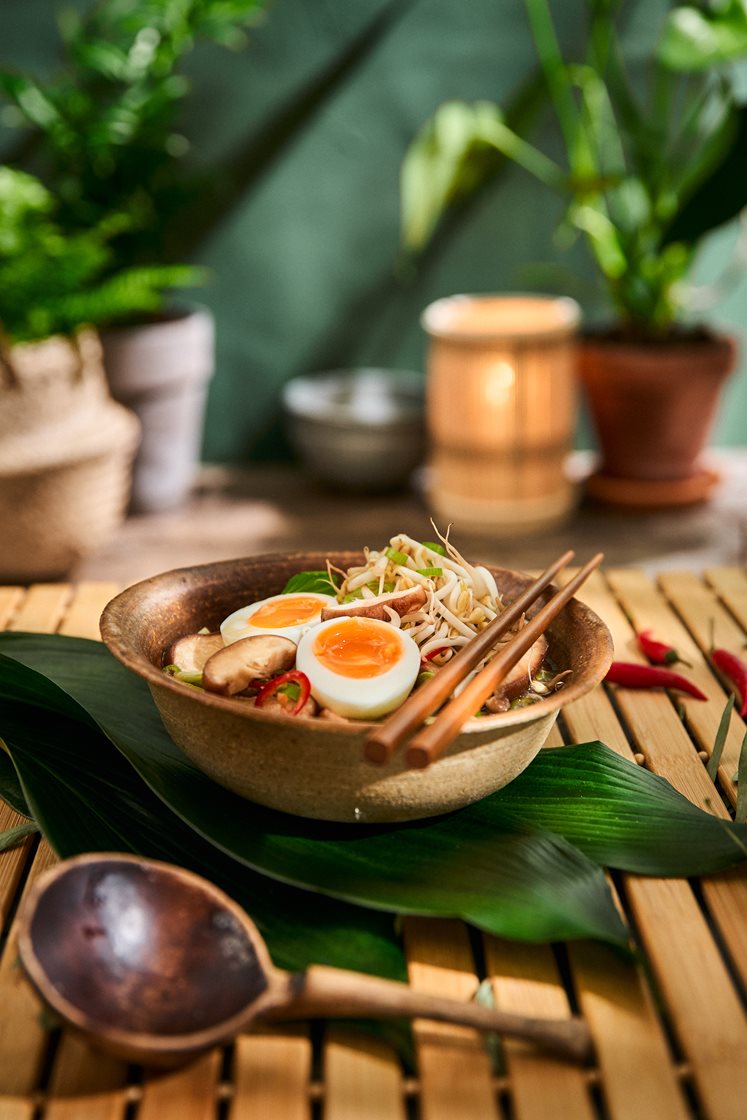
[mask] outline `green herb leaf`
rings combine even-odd
[[[283,593],[287,594],[292,593],[310,592],[330,595],[334,595],[338,589],[338,585],[330,579],[329,573],[325,570],[317,570],[313,571],[305,571],[297,573],[290,578],[283,589]]]

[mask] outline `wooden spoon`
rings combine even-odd
[[[243,910],[223,892],[201,877],[175,866],[130,855],[110,853],[82,855],[62,862],[38,878],[19,916],[19,952],[24,969],[46,1004],[68,1025],[94,1045],[127,1060],[149,1065],[175,1065],[229,1039],[257,1019],[304,1019],[312,1017],[420,1017],[461,1024],[533,1041],[561,1056],[580,1062],[591,1056],[591,1040],[585,1024],[577,1019],[556,1020],[533,1019],[481,1006],[417,993],[405,984],[323,966],[292,974],[275,968],[259,932]]]

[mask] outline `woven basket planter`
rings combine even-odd
[[[132,461],[139,441],[139,424],[132,414],[109,398],[102,366],[100,345],[94,332],[83,332],[75,339],[56,337],[35,343],[22,344],[4,352],[0,361],[0,521],[5,527],[0,558],[0,579],[4,582],[62,578],[70,573],[76,562],[102,545],[123,519],[129,497]]]

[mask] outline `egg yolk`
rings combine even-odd
[[[320,600],[307,596],[289,596],[265,604],[248,617],[247,621],[253,626],[264,628],[281,628],[304,623],[310,621],[319,616],[321,609],[321,604]]]
[[[338,625],[327,627],[315,637],[313,651],[319,663],[337,675],[352,678],[369,678],[381,675],[393,667],[402,658],[402,647],[396,631],[373,625],[368,620],[347,618],[340,621]]]

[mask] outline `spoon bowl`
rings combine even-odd
[[[325,1015],[344,1017],[416,1016],[458,1023],[536,1041],[564,1057],[582,1061],[590,1054],[591,1044],[586,1026],[579,1020],[536,1020],[481,1006],[419,994],[404,984],[323,966],[313,966],[299,973],[287,973],[274,967],[263,939],[246,913],[221,890],[195,874],[167,863],[125,854],[85,854],[64,861],[38,878],[19,915],[19,952],[23,967],[42,999],[62,1021],[96,1047],[131,1062],[166,1066],[181,1063],[231,1038],[256,1019],[303,1019]]]
[[[24,968],[41,996],[56,1014],[74,1029],[128,1060],[148,1061],[196,1054],[238,1031],[246,1020],[246,1008],[268,1001],[269,979],[274,971],[266,947],[240,907],[211,883],[183,869],[127,855],[89,854],[65,861],[40,878],[24,906],[19,934],[19,949]]]

